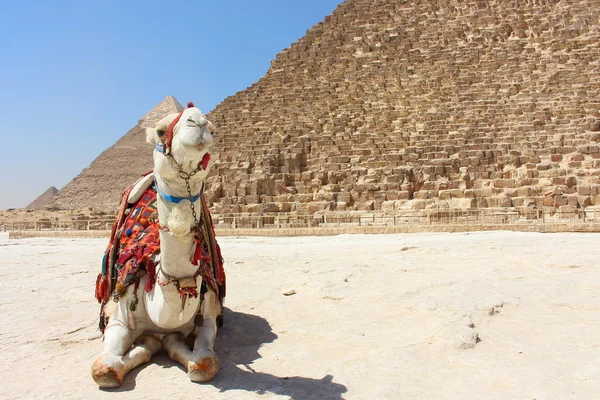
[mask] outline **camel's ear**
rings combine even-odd
[[[166,138],[166,135],[162,130],[160,135],[156,128],[146,128],[146,140],[148,144],[154,145],[159,141],[164,143],[164,142]]]
[[[165,142],[168,128],[171,123],[178,115],[176,112],[175,114],[171,114],[157,122],[156,127],[154,128],[146,128],[146,141],[153,145],[159,141],[163,143]]]
[[[207,120],[208,123],[207,126],[211,135],[216,133],[218,132],[218,128],[211,122]]]

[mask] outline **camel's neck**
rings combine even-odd
[[[166,199],[171,196],[178,197],[188,197],[186,188],[184,194],[177,191],[170,191],[169,188],[176,188],[181,189],[179,182],[167,182],[156,175],[156,181],[159,192],[157,196],[157,205],[160,224],[163,228],[160,233],[161,258],[160,267],[167,274],[175,278],[183,278],[193,276],[199,268],[191,263],[195,245],[194,240],[196,225],[201,214],[202,204],[202,199],[198,198],[193,202],[196,215],[196,220],[193,215],[190,200],[185,200],[175,203]],[[200,193],[202,185],[202,179],[199,186],[197,181],[190,185],[194,196]],[[179,179],[185,187],[184,179]]]

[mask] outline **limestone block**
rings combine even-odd
[[[478,201],[474,198],[470,199],[466,198],[457,198],[453,199],[449,199],[448,203],[451,209],[460,209],[465,210],[470,209],[476,206],[477,202]]]
[[[545,171],[551,169],[551,164],[546,162],[543,162],[537,165],[537,170],[540,171]]]
[[[528,197],[530,194],[530,188],[528,187],[521,187],[517,189],[517,196],[520,197]]]
[[[357,210],[373,210],[373,207],[374,201],[370,200],[362,199],[360,199],[354,202],[355,205]]]
[[[260,203],[260,199],[258,195],[246,195],[248,196],[244,196],[244,204],[248,205],[252,204],[256,204]]]
[[[335,197],[337,196],[333,193],[327,192],[329,193],[318,193],[314,194],[313,199],[313,201],[326,201],[328,202],[336,200]]]
[[[450,190],[440,190],[438,196],[439,200],[448,200],[452,198]]]
[[[297,195],[297,198],[300,203],[309,203],[313,201],[313,194],[308,194],[308,193],[306,194],[301,194]]]
[[[262,205],[261,203],[260,212],[263,213],[274,213],[282,211],[277,203],[263,203]]]
[[[348,205],[351,203],[351,194],[348,192],[340,192],[336,193],[336,198],[337,202],[340,202],[345,204]]]
[[[462,189],[452,189],[451,191],[450,189],[451,197],[454,198],[464,198],[465,196],[464,190]]]
[[[429,197],[429,190],[421,190],[413,193],[413,198],[418,199],[428,199]]]
[[[410,209],[417,210],[425,209],[427,202],[426,200],[414,199],[416,200],[410,200],[405,203],[405,206],[409,204],[410,204]]]
[[[383,201],[381,204],[381,210],[384,211],[393,211],[395,208],[395,200],[390,200],[386,201]]]
[[[251,204],[246,206],[246,212],[251,213],[257,213],[261,211],[262,204]]]
[[[590,185],[578,185],[577,193],[581,196],[590,196],[591,194],[591,189]]]
[[[514,188],[515,186],[515,180],[513,179],[495,179],[494,182],[494,186],[498,188]]]
[[[474,188],[474,193],[475,197],[490,197],[492,194],[492,189],[488,187],[483,187],[475,189]]]
[[[566,179],[565,183],[567,187],[572,187],[576,185],[577,185],[577,178],[574,176],[568,176]]]
[[[334,211],[347,211],[348,209],[347,205],[345,203],[335,202],[333,204],[332,202],[331,210]]]
[[[592,202],[592,198],[589,196],[577,196],[578,207],[583,208],[593,205]]]
[[[500,207],[504,208],[507,207],[512,207],[512,199],[507,197],[502,197],[504,198],[500,198]]]

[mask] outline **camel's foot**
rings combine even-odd
[[[101,388],[115,388],[121,386],[125,372],[125,365],[121,357],[113,356],[105,354],[97,358],[93,363],[91,369],[91,373],[94,380]]]
[[[205,349],[199,354],[198,361],[189,361],[187,365],[188,367],[188,377],[194,382],[206,382],[210,380],[215,376],[219,369],[219,360],[215,352],[209,349]]]

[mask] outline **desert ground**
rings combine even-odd
[[[329,237],[220,237],[228,280],[225,327],[217,335],[216,350],[221,360],[221,370],[212,382],[205,384],[190,383],[183,368],[162,353],[129,374],[120,390],[99,390],[90,377],[90,364],[103,348],[97,325],[99,308],[92,294],[106,239],[31,239],[9,240],[6,233],[0,233],[0,350],[0,397],[11,399],[259,399],[597,399],[600,392],[600,277],[598,234],[497,232],[477,233],[432,233],[385,235],[344,235]]]

